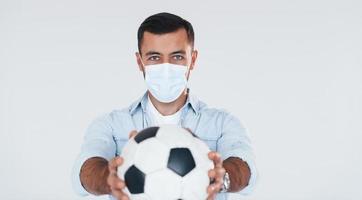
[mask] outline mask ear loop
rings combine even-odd
[[[146,76],[145,70],[145,66],[141,57],[140,56],[140,61],[142,66],[142,70],[144,79],[145,79],[145,74]]]
[[[188,71],[188,76],[186,77],[187,79],[187,83],[186,88],[184,93],[186,96],[189,92],[189,86],[188,88],[189,81],[191,70],[190,71],[191,67],[191,66],[193,62],[191,60],[191,63],[188,67],[187,65],[188,68],[187,73]],[[196,50],[192,50],[192,54],[194,51]]]
[[[189,91],[188,85],[189,83],[189,81],[191,70],[190,71],[191,67],[192,62],[189,67],[188,65],[187,68],[187,73],[186,71],[187,75],[187,77],[185,73],[185,75],[187,80],[185,81],[187,81],[185,90],[184,91],[184,95],[188,95]]]

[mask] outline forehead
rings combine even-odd
[[[143,38],[141,46],[141,53],[143,54],[149,51],[154,51],[165,54],[176,51],[180,50],[184,50],[186,51],[190,49],[191,51],[191,45],[189,44],[187,35],[186,30],[181,28],[174,32],[162,34],[155,34],[148,32],[144,32]]]

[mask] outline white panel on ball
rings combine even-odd
[[[148,195],[143,193],[144,194],[138,194],[132,195],[132,198],[130,199],[135,200],[151,200],[151,199]]]
[[[175,129],[175,126],[169,125],[163,125],[165,126],[161,126],[156,136],[156,138],[160,140],[162,142],[167,145],[171,148],[180,147],[189,147],[189,146],[194,138],[193,138],[192,134],[185,129],[181,128]]]
[[[208,171],[197,169],[199,168],[195,168],[189,173],[185,176],[183,177],[182,182],[183,189],[182,194],[182,198],[180,199],[189,200],[199,200],[206,199],[207,197],[207,188],[210,182],[207,172]]]
[[[155,138],[151,138],[141,142],[138,147],[135,157],[134,163],[140,170],[146,174],[159,170],[167,168],[166,167],[169,154],[169,148]]]
[[[149,174],[146,175],[145,188],[145,193],[153,200],[164,200],[179,199],[181,195],[181,177],[176,174],[172,171],[166,168],[162,170]]]
[[[199,139],[195,139],[190,142],[193,144],[189,146],[189,148],[192,153],[196,163],[197,163],[196,168],[204,169],[208,170],[213,168],[214,166],[213,162],[208,158],[208,154],[210,151],[210,150],[206,143]]]

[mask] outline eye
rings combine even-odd
[[[174,54],[173,59],[178,60],[182,60],[185,58],[181,55],[175,55]]]
[[[161,58],[158,56],[151,56],[146,60],[153,61],[157,61]]]

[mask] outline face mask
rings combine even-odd
[[[187,85],[187,81],[186,74],[188,69],[187,66],[171,64],[169,63],[164,63],[160,64],[152,65],[148,65],[144,67],[145,75],[145,81],[148,89],[155,98],[161,102],[168,103],[176,100],[182,93],[185,89]]]

